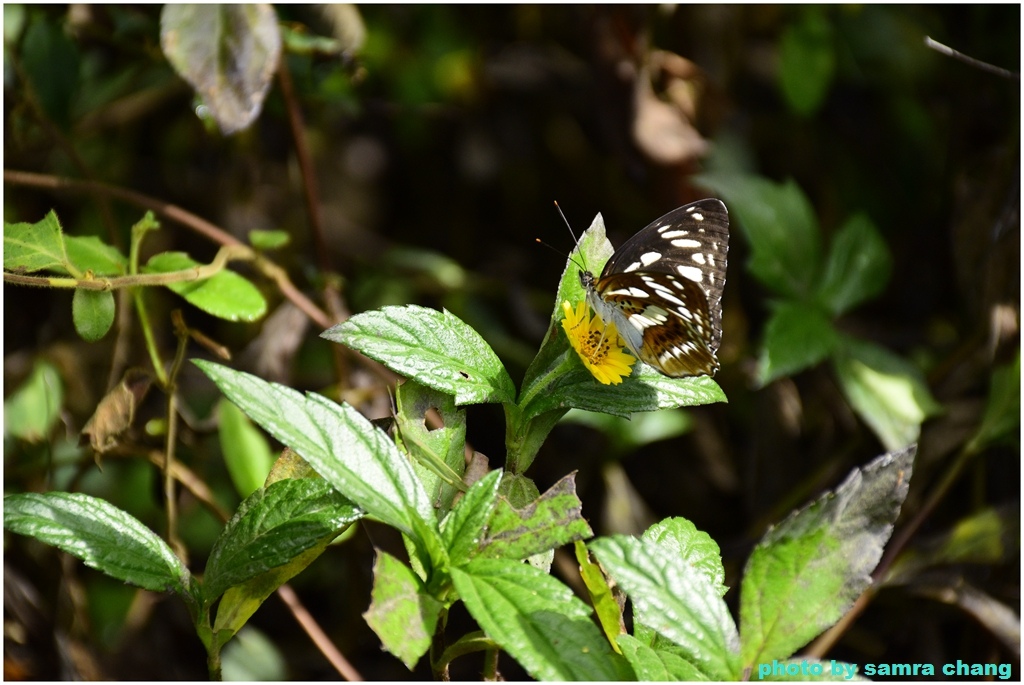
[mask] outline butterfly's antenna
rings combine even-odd
[[[580,242],[573,230],[564,213],[556,200],[554,204],[567,227],[573,239],[574,244],[579,252],[580,256],[583,261],[583,265],[577,264],[578,267],[585,271],[587,270],[586,265],[585,257],[583,254],[582,250],[579,250]],[[576,264],[575,260],[572,261]]]

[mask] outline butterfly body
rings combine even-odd
[[[728,246],[728,211],[719,199],[704,199],[673,210],[650,224],[624,243],[609,259],[599,278],[588,271],[580,271],[580,280],[591,306],[605,322],[613,322],[632,354],[668,377],[714,375],[719,366],[716,354],[721,341],[721,296],[725,281]]]

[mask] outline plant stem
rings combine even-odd
[[[167,425],[164,472],[164,492],[166,501],[168,532],[168,541],[183,560],[187,563],[187,549],[177,537],[177,514],[173,470],[178,419],[176,388],[176,380],[184,361],[189,337],[187,328],[184,323],[180,310],[174,310],[171,315],[178,341],[177,350],[170,374],[167,389],[168,398]]]
[[[84,181],[22,171],[4,170],[3,176],[6,183],[55,190],[68,190],[78,192],[90,192],[107,195],[146,209],[180,224],[222,245],[243,245],[241,241],[210,222],[178,206],[120,187],[93,181]],[[296,287],[283,269],[262,255],[253,262],[267,277],[275,281],[282,294],[322,328],[328,328],[337,322],[317,306]]]
[[[103,291],[146,286],[164,286],[178,282],[186,282],[207,279],[222,271],[230,260],[255,259],[255,254],[247,246],[223,246],[210,264],[196,266],[172,272],[141,274],[134,272],[126,276],[114,277],[79,277],[75,278],[30,276],[8,272],[4,272],[4,281],[22,285]]]

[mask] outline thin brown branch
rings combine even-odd
[[[214,224],[180,207],[128,189],[96,181],[84,181],[15,170],[4,170],[4,182],[11,184],[60,191],[101,193],[154,212],[204,236],[221,245],[244,245],[241,241]],[[282,294],[321,327],[327,328],[337,322],[314,303],[291,282],[286,272],[267,258],[262,256],[254,262],[262,272],[276,283]]]
[[[363,680],[360,673],[345,658],[323,631],[306,609],[290,586],[286,584],[278,587],[277,594],[293,614],[300,625],[310,637],[316,646],[324,655],[339,674],[346,680],[354,682]]]
[[[949,47],[927,36],[925,36],[925,43],[926,47],[978,69],[1007,79],[1020,81],[1020,74],[1011,71],[974,58]]]
[[[320,200],[318,184],[315,169],[304,130],[304,121],[294,89],[294,85],[287,64],[287,60],[282,56],[278,68],[278,76],[291,130],[303,185],[303,194],[319,267],[325,273],[332,271],[329,257],[320,208]]]

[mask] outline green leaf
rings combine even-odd
[[[594,680],[603,681],[629,679],[631,675],[624,660],[613,652],[601,633],[591,620],[589,607],[573,595],[572,591],[549,574],[517,561],[478,558],[459,568],[452,568],[452,577],[456,589],[470,613],[480,626],[536,680]]]
[[[420,479],[428,493],[432,496],[438,517],[443,517],[449,510],[456,494],[465,489],[461,479],[466,468],[465,451],[466,420],[464,411],[456,409],[453,398],[449,395],[424,386],[414,381],[405,381],[396,388],[397,412],[396,416],[397,434],[396,442],[412,459]],[[427,412],[432,408],[440,418],[443,426],[431,429],[427,425]]]
[[[89,271],[98,276],[120,276],[128,273],[128,261],[117,248],[107,244],[95,236],[65,236],[64,241],[67,258],[81,272]]]
[[[321,396],[311,393],[305,396],[285,386],[265,382],[257,377],[197,359],[196,364],[213,380],[225,395],[271,435],[297,452],[340,492],[371,515],[409,535],[426,556],[425,560],[435,559],[442,549],[432,504],[408,460],[402,456],[388,436],[350,406],[336,404]]]
[[[201,96],[224,134],[228,135],[248,127],[260,112],[281,55],[281,38],[274,9],[268,4],[236,5],[169,4],[164,6],[161,16],[161,46],[171,65]]]
[[[291,242],[291,236],[287,231],[281,230],[261,230],[255,229],[250,231],[248,235],[250,244],[256,249],[263,251],[269,251],[281,248],[287,245]]]
[[[637,622],[655,630],[681,647],[686,660],[697,667],[703,679],[732,680],[739,678],[739,640],[728,608],[704,573],[678,557],[669,556],[661,546],[626,536],[617,535],[597,539],[588,545],[609,574],[626,592],[632,600]]]
[[[1018,350],[1013,361],[994,370],[992,374],[989,395],[981,423],[976,433],[968,443],[967,449],[973,452],[980,451],[989,445],[1003,441],[1019,445],[1021,404],[1020,399],[1020,354]]]
[[[411,569],[396,558],[378,549],[373,571],[374,579],[371,605],[363,615],[368,625],[380,639],[384,648],[397,657],[411,670],[429,648],[443,605],[424,591],[421,581]]]
[[[551,379],[549,384],[532,396],[522,408],[524,418],[530,419],[550,411],[573,408],[627,417],[634,413],[728,401],[725,394],[713,379],[707,376],[684,378],[670,378],[638,361],[631,375],[618,385],[602,385],[580,363]],[[566,355],[576,355],[566,344]]]
[[[36,360],[30,375],[4,402],[4,433],[32,443],[44,440],[58,420],[63,402],[63,384],[56,368],[44,360]]]
[[[781,377],[791,375],[817,364],[829,356],[839,344],[839,337],[827,314],[812,303],[788,300],[776,304],[766,325],[762,353],[758,369],[759,382],[763,386]]]
[[[892,265],[892,259],[887,245],[871,219],[864,214],[856,214],[845,223],[833,240],[825,265],[823,276],[817,292],[817,299],[834,315],[839,315],[876,296],[883,291],[889,279]]]
[[[328,535],[281,566],[274,567],[226,590],[217,605],[214,631],[218,634],[222,645],[244,627],[249,619],[271,594],[287,582],[310,566],[326,549],[335,540],[335,535]]]
[[[333,489],[330,483],[318,478],[280,480],[250,495],[240,506],[219,537],[210,555],[204,578],[208,601],[212,601],[228,588],[242,583],[273,568],[281,566],[322,541],[330,542],[348,525],[364,515],[358,508]]]
[[[201,280],[181,281],[168,284],[168,288],[185,299],[194,306],[216,317],[231,321],[256,321],[266,313],[266,302],[259,290],[249,281],[233,271],[223,269],[209,278]],[[153,256],[142,270],[145,273],[166,273],[186,270],[198,266],[198,263],[182,252],[165,252]]]
[[[767,532],[751,555],[743,575],[740,606],[743,666],[753,668],[758,664],[786,658],[837,621],[871,583],[871,573],[878,563],[908,490],[916,447],[883,455],[862,468],[854,469],[842,484]]]
[[[820,7],[805,7],[797,22],[786,27],[780,39],[779,70],[780,87],[791,109],[800,115],[807,116],[816,112],[820,107],[832,82],[836,61],[831,26]]]
[[[440,311],[413,305],[400,307],[390,306],[356,315],[323,333],[321,337],[343,344],[383,364],[395,372],[433,388],[455,396],[456,405],[493,402],[513,402],[515,394],[514,385],[503,365],[490,347],[477,332],[448,311]]]
[[[4,223],[4,244],[3,257],[5,270],[20,273],[32,273],[44,270],[54,271],[64,274],[68,273],[67,266],[68,259],[66,253],[61,226],[55,212],[51,210],[43,219],[34,224],[24,223]]]
[[[656,545],[670,557],[702,573],[721,598],[729,589],[724,584],[725,574],[719,546],[706,532],[698,530],[693,523],[683,517],[672,517],[651,526],[641,537],[642,542]]]
[[[502,472],[495,469],[476,482],[456,505],[444,522],[442,529],[442,537],[447,548],[450,561],[453,566],[463,565],[479,551],[486,525],[497,502],[497,494]]]
[[[617,641],[618,637],[627,633],[623,617],[624,598],[619,602],[600,566],[592,561],[586,546],[582,541],[578,540],[573,543],[577,561],[580,566],[580,575],[586,587],[600,625],[606,637],[616,652],[622,653],[620,646]]]
[[[699,681],[708,679],[698,668],[677,653],[678,649],[650,647],[631,635],[623,634],[618,636],[617,641],[624,655],[636,674],[637,680],[642,682],[689,681]]]
[[[932,396],[916,367],[885,349],[871,343],[844,338],[834,359],[835,369],[843,392],[853,408],[871,428],[885,447],[890,450],[902,448],[918,440],[921,425],[926,418],[939,412],[941,408]]]
[[[262,487],[273,465],[275,458],[264,436],[234,404],[221,399],[217,406],[217,414],[219,418],[218,438],[228,471],[236,490],[243,497],[247,497]]]
[[[191,592],[191,578],[187,569],[164,541],[134,517],[104,500],[80,493],[49,492],[6,495],[4,499],[4,527],[12,532],[32,537],[81,559],[85,564],[115,578],[139,587],[158,592],[172,591],[184,596]]]
[[[505,498],[500,499],[487,525],[486,534],[480,542],[481,555],[489,558],[522,559],[551,550],[573,541],[590,537],[594,534],[581,514],[582,504],[576,493],[574,473],[564,477],[538,498],[526,506],[516,507]]]
[[[95,342],[99,340],[108,332],[114,321],[116,306],[113,293],[109,291],[99,291],[76,289],[73,296],[72,305],[73,322],[76,330],[86,342]]]
[[[813,292],[821,266],[821,235],[813,208],[801,189],[792,179],[780,184],[758,176],[728,173],[709,173],[698,176],[694,181],[726,198],[730,213],[750,244],[751,255],[748,267],[751,273],[765,285],[779,294],[796,299],[807,299]]]

